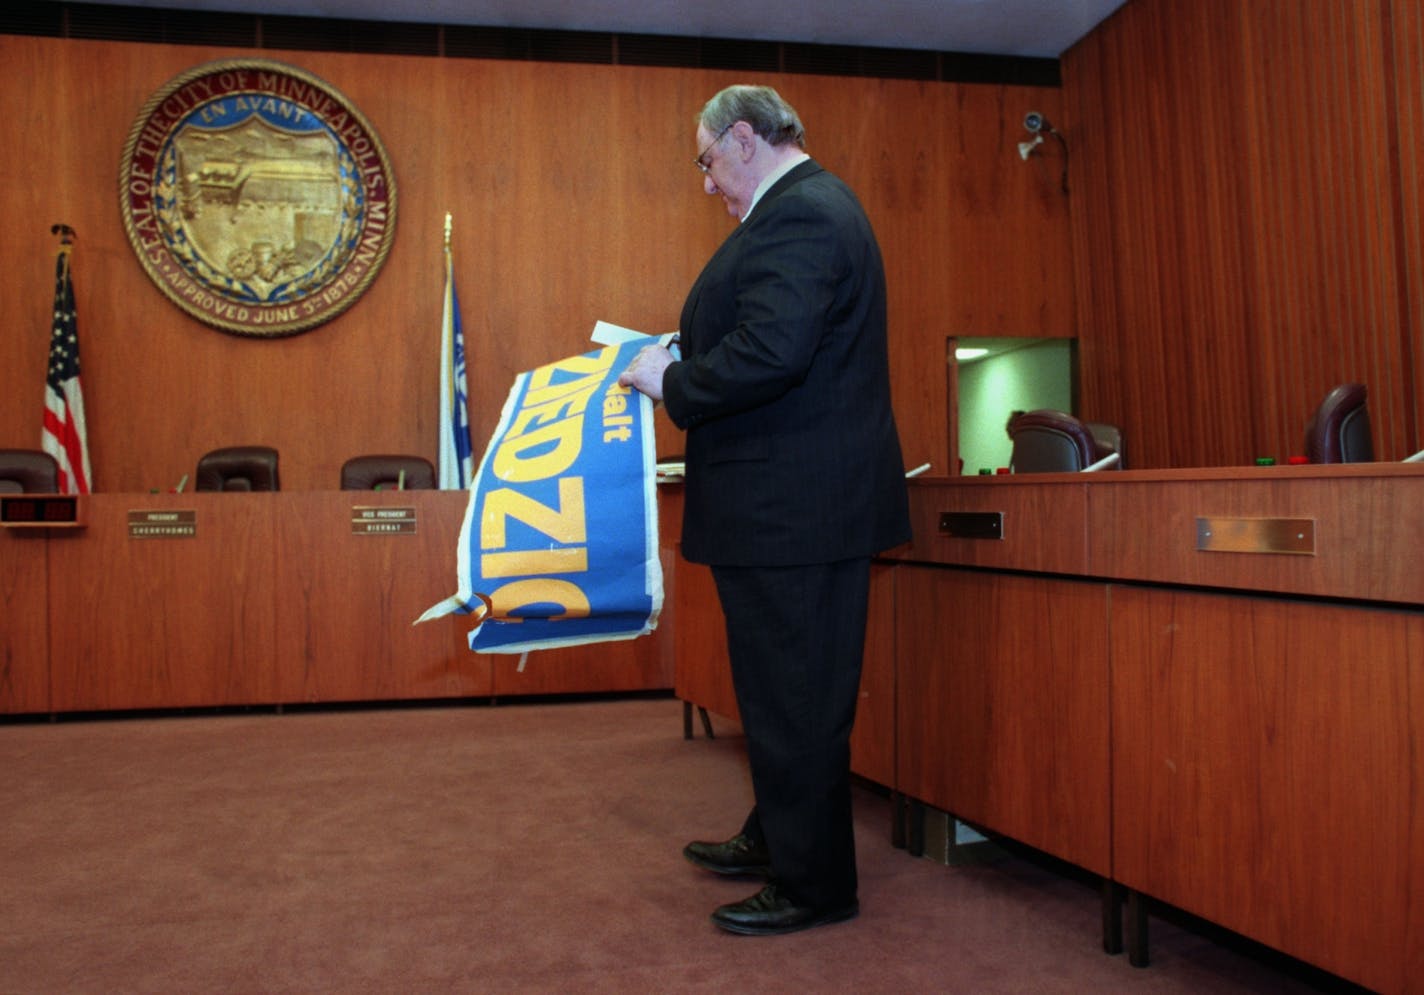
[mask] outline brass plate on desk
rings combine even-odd
[[[1003,540],[1003,512],[941,512],[939,519],[939,533],[956,538],[985,539]]]
[[[187,538],[196,536],[196,510],[130,510],[127,515],[128,531],[130,539],[169,538]]]
[[[1309,555],[1315,555],[1315,519],[1263,518],[1197,517],[1196,524],[1198,551]]]
[[[353,506],[352,511],[351,526],[353,535],[412,535],[417,533],[417,516],[415,507]]]

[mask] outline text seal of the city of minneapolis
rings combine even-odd
[[[192,316],[229,333],[277,338],[305,331],[336,317],[363,295],[384,263],[396,230],[396,185],[388,157],[375,131],[355,107],[324,81],[291,66],[267,60],[222,60],[198,66],[173,79],[149,99],[132,126],[121,161],[120,198],[126,233],[144,269],[164,295]]]

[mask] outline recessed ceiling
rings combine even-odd
[[[415,22],[812,43],[1047,58],[1057,58],[1125,2],[1121,0],[807,0],[800,4],[773,4],[763,0],[719,0],[693,3],[686,0],[319,0],[87,0],[120,5],[293,16]]]

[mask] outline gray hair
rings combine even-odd
[[[770,86],[738,84],[725,88],[708,101],[698,116],[697,123],[713,134],[718,134],[742,119],[750,124],[754,132],[774,147],[791,142],[805,150],[805,131],[797,112]]]

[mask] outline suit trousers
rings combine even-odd
[[[850,788],[850,738],[859,691],[869,594],[869,557],[831,563],[782,567],[711,567],[725,619],[733,682],[747,745],[755,802],[742,831],[765,843],[771,859],[772,879],[795,903],[815,908],[841,908],[857,900],[857,882]]]

